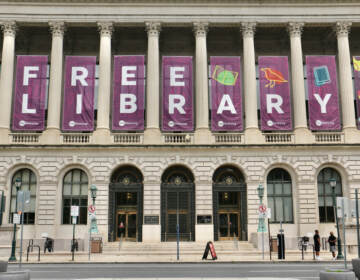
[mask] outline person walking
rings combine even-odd
[[[333,260],[336,260],[336,243],[337,239],[334,235],[333,232],[330,232],[330,235],[328,239],[329,244],[330,248],[330,252],[332,253]]]
[[[315,258],[316,260],[320,260],[320,238],[319,231],[317,230],[315,230],[315,233],[313,237],[314,241]]]

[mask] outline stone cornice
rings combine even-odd
[[[337,22],[335,26],[335,30],[338,37],[343,36],[347,37],[349,35],[351,26],[353,24],[350,22]]]
[[[154,3],[161,3],[172,4],[187,3],[206,4],[210,3],[223,4],[276,4],[314,4],[315,0],[220,0],[158,0],[61,0],[63,1],[57,0],[12,0],[10,2],[23,3],[84,3],[125,3],[123,4],[130,3],[128,4],[137,3],[141,4]],[[358,0],[318,0],[315,4],[321,4],[325,5],[331,3],[331,4],[336,3],[342,4],[347,3],[358,3]],[[10,0],[0,0],[0,2],[8,3]]]

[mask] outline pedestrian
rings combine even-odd
[[[330,248],[330,252],[332,253],[333,260],[336,260],[336,243],[337,239],[334,235],[333,232],[330,232],[330,235],[328,239],[329,244]]]
[[[316,260],[320,260],[320,238],[319,231],[317,230],[315,230],[315,233],[313,237],[314,238],[314,242],[315,258]]]

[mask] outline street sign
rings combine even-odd
[[[260,204],[258,211],[259,209],[259,213],[264,214],[267,212],[267,208],[266,205],[262,204],[261,206]]]
[[[336,204],[337,202],[337,214],[338,218],[342,218],[344,212],[344,219],[351,218],[352,214],[351,213],[351,204],[352,204],[348,198],[344,197],[337,197]],[[344,205],[344,209],[342,209],[342,205]]]
[[[31,198],[30,191],[26,190],[24,191],[19,191],[17,192],[17,196],[18,204],[17,211],[25,212],[29,212],[30,210],[30,204]]]
[[[74,226],[77,222],[77,216],[72,216],[72,223]]]
[[[13,223],[16,224],[20,224],[20,222],[21,218],[20,220],[21,215],[16,213],[13,213]]]
[[[271,208],[267,208],[267,212],[266,212],[268,220],[269,219],[271,219]]]
[[[71,206],[71,216],[74,217],[78,217],[79,215],[79,206]]]

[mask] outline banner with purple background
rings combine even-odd
[[[94,101],[95,79],[96,56],[67,56],[65,60],[64,94],[62,128],[63,131],[94,131]]]
[[[335,56],[307,56],[306,59],[307,74],[308,94],[309,101],[308,101],[310,129],[315,131],[318,130],[340,130],[341,128],[340,120],[339,101],[337,83],[337,76],[336,71]]]
[[[360,129],[360,56],[354,56],[353,58],[354,76],[355,92],[356,99],[357,117],[357,128]]]
[[[211,75],[211,126],[212,131],[239,131],[243,130],[242,113],[241,76],[240,57],[222,57],[210,57],[210,63],[211,67],[210,71]]]
[[[139,131],[144,130],[144,114],[145,76],[144,55],[137,56],[114,56],[114,73],[113,96],[112,119],[112,130],[117,131]]]
[[[193,112],[193,80],[192,57],[186,57],[164,56],[162,60],[162,107],[162,131],[191,131],[194,129]]]
[[[291,103],[289,82],[288,61],[288,57],[282,56],[283,57],[261,56],[258,58],[260,85],[260,102],[261,124],[261,129],[264,131],[292,130]]]
[[[40,131],[44,130],[45,124],[45,111],[47,67],[48,57],[46,56],[25,56],[17,56],[16,75],[14,103],[13,112],[12,129],[15,131]]]

